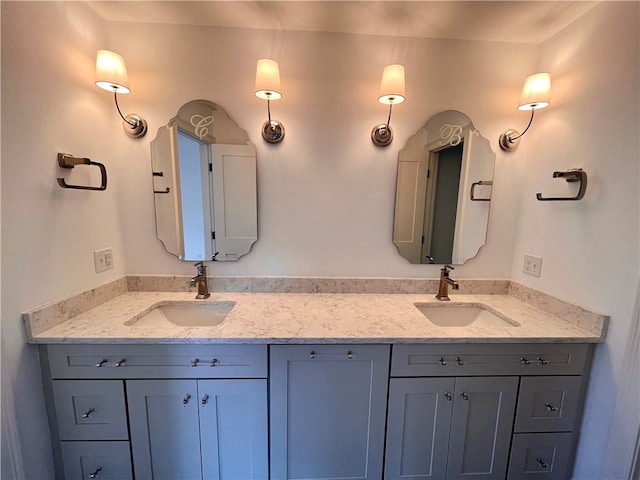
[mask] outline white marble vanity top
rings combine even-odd
[[[519,324],[515,326],[508,324],[492,326],[443,327],[433,324],[422,315],[413,303],[444,303],[427,294],[349,294],[311,293],[213,293],[208,300],[194,300],[194,292],[127,292],[37,334],[30,334],[29,324],[35,311],[23,314],[29,343],[262,343],[279,344],[302,343],[591,343],[603,342],[605,321],[587,328],[547,313],[509,295],[452,294],[452,303],[469,303],[482,304],[501,316]],[[168,322],[152,326],[136,324],[136,320],[164,302],[186,302],[234,301],[236,305],[221,325],[189,327],[173,325]]]

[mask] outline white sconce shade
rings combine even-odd
[[[261,99],[272,100],[279,100],[282,96],[279,69],[278,63],[270,59],[259,59],[257,65],[255,87],[255,95]]]
[[[124,94],[130,93],[127,71],[123,57],[109,50],[100,50],[97,52],[96,65],[96,85],[99,87],[108,91]]]
[[[404,66],[396,64],[385,66],[381,82],[378,102],[385,104],[397,104],[402,103],[405,99],[405,71]]]
[[[550,97],[551,79],[549,73],[537,73],[526,78],[522,91],[518,110],[533,110],[545,108],[550,105]]]
[[[544,108],[550,106],[550,91],[551,83],[550,74],[545,72],[532,75],[526,78],[522,91],[520,101],[518,108],[520,110],[531,111],[531,116],[528,124],[522,133],[514,129],[506,129],[500,136],[498,141],[500,148],[504,151],[514,151],[518,146],[521,138],[529,129],[533,121],[535,110]]]

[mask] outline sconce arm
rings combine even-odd
[[[137,127],[137,123],[132,122],[126,119],[124,115],[122,113],[119,107],[117,99],[117,93],[118,92],[114,91],[114,99],[117,110],[121,118],[132,127]]]
[[[518,139],[524,135],[527,132],[531,125],[533,121],[535,110],[531,110],[531,116],[528,124],[524,131],[520,134],[514,137],[510,137],[511,141],[514,141]]]

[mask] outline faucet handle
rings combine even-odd
[[[446,264],[442,267],[445,269],[455,270],[455,269],[452,265]]]
[[[448,277],[449,273],[449,270],[452,270],[456,269],[451,265],[447,264],[445,264],[441,270],[443,276]]]

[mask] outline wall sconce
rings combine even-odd
[[[371,132],[371,139],[375,145],[381,147],[387,146],[393,141],[393,133],[390,125],[392,105],[402,103],[405,99],[405,73],[404,66],[395,64],[386,66],[383,72],[378,100],[380,103],[389,105],[389,115],[386,123],[376,125]]]
[[[285,135],[285,131],[284,127],[280,122],[271,119],[270,105],[270,101],[282,98],[278,63],[270,59],[259,59],[257,65],[255,87],[255,95],[259,98],[267,100],[268,120],[262,126],[262,138],[269,143],[274,144],[280,143],[283,139]]]
[[[121,56],[113,52],[106,50],[100,50],[97,52],[96,65],[96,85],[103,89],[114,93],[115,104],[118,112],[123,121],[123,127],[128,136],[135,138],[140,138],[146,135],[147,129],[147,122],[140,116],[136,114],[130,114],[125,117],[121,112],[118,104],[117,97],[117,93],[127,94],[131,91],[128,85],[128,77],[124,60]]]
[[[538,73],[528,77],[525,81],[521,95],[520,102],[518,110],[531,110],[531,118],[525,130],[520,135],[515,129],[509,129],[500,134],[499,141],[500,148],[504,151],[514,151],[518,146],[521,138],[527,131],[531,125],[533,120],[535,110],[544,108],[550,105],[550,91],[551,81],[549,73]]]

